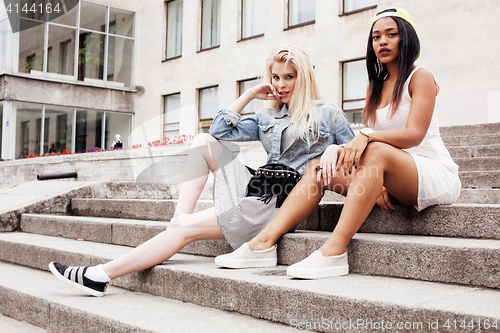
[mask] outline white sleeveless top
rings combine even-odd
[[[457,200],[460,193],[461,184],[458,175],[458,165],[453,161],[440,136],[438,120],[436,113],[434,112],[427,132],[422,142],[417,146],[403,150],[409,153],[414,159],[418,170],[419,184],[418,205],[416,207],[419,211],[429,206],[437,204],[450,204]],[[390,117],[390,105],[376,111],[377,113],[375,125],[373,127],[374,130],[386,130],[405,129],[411,105],[411,98],[409,92],[409,84],[414,73],[422,67],[416,67],[409,76],[404,85],[402,97],[398,108],[392,117]]]

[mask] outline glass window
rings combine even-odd
[[[91,151],[96,148],[102,148],[102,123],[104,112],[99,111],[83,110],[77,110],[76,115],[75,152]]]
[[[55,25],[49,25],[48,53],[47,64],[47,72],[74,77],[75,47],[76,30]]]
[[[372,7],[377,5],[377,0],[344,0],[344,13],[358,10],[360,9]]]
[[[366,61],[363,59],[344,63],[343,64],[343,96],[342,107],[350,123],[362,123],[362,111],[365,105],[366,93],[368,82],[368,76],[366,68]]]
[[[70,26],[75,28],[77,24],[78,8],[78,1],[74,0],[65,0],[64,2],[61,0],[47,0],[50,5],[46,4],[47,8],[52,8],[52,12],[49,15],[49,22]]]
[[[45,20],[45,11],[39,9],[44,7],[45,1],[43,0],[26,0],[18,2],[19,6],[19,16],[23,18],[33,19],[38,20]],[[14,9],[14,3],[12,3],[12,9]],[[17,11],[16,8],[13,13]]]
[[[41,75],[43,70],[44,44],[44,37],[45,25],[38,25],[19,32],[19,48],[18,71],[21,73],[36,74]],[[21,25],[25,24],[30,27],[32,21],[21,20]]]
[[[15,114],[15,121],[11,121],[15,126],[14,130],[16,134],[15,153],[16,158],[19,157],[25,157],[34,154],[40,154],[41,127],[42,111],[42,106],[40,105],[24,103],[18,103],[12,102],[12,113]]]
[[[121,140],[123,144],[123,148],[130,148],[130,137],[132,122],[132,115],[119,113],[106,112],[105,141],[104,145],[106,149],[110,148],[112,144],[115,140],[115,137],[118,133],[121,137]]]
[[[199,89],[199,112],[200,126],[199,133],[203,132],[207,133],[213,121],[213,117],[215,116],[218,111],[218,87],[213,87],[209,88]]]
[[[241,114],[243,115],[252,114],[259,110],[263,107],[263,104],[261,100],[255,99],[248,104],[246,106],[242,111]],[[239,82],[239,94],[240,96],[247,90],[257,85],[262,83],[262,79],[259,79],[255,78],[257,79],[252,79]]]
[[[220,44],[220,0],[202,0],[202,18],[201,45],[201,49],[204,49],[217,46]]]
[[[84,29],[92,30],[94,31],[105,32],[106,23],[107,7],[102,5],[82,1],[81,4],[80,27]]]
[[[108,56],[107,79],[108,82],[113,82],[112,86],[123,87],[125,86],[130,87],[132,78],[132,62],[134,42],[133,40],[114,36],[109,36]]]
[[[44,143],[43,153],[46,154],[61,152],[66,151],[71,153],[72,145],[73,119],[74,109],[72,108],[56,106],[46,106],[45,111],[45,120]]]
[[[291,26],[298,25],[304,23],[311,22],[315,20],[315,0],[289,0],[288,7],[288,25]]]
[[[166,57],[167,59],[179,56],[182,54],[182,32],[183,10],[183,0],[175,0],[167,2],[167,24]]]
[[[129,37],[134,37],[134,13],[132,12],[114,8],[110,8],[110,14],[109,33],[112,34]]]
[[[163,137],[174,137],[180,135],[180,93],[169,95],[164,97],[164,118]]]
[[[102,83],[104,72],[104,51],[105,35],[103,34],[88,32],[82,32],[80,35],[79,44],[78,71],[78,80],[94,83]]]
[[[265,4],[265,0],[243,0],[242,5],[242,33],[241,37],[246,38],[264,33]]]

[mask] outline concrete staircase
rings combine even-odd
[[[231,270],[216,268],[212,257],[232,250],[226,241],[204,241],[191,244],[164,264],[114,280],[107,296],[100,298],[82,297],[82,293],[65,286],[48,273],[47,265],[51,260],[73,265],[92,265],[112,260],[164,230],[175,209],[176,189],[172,186],[160,189],[139,183],[101,183],[73,198],[66,214],[20,213],[20,232],[0,233],[0,313],[52,332],[126,332],[189,332],[197,329],[216,332],[294,331],[298,328],[319,331],[377,331],[381,330],[438,332],[473,331],[500,331],[500,202],[500,124],[479,125],[442,128],[443,140],[459,166],[463,189],[459,202],[451,206],[431,207],[419,213],[411,207],[397,206],[392,214],[375,207],[349,247],[350,275],[341,277],[314,281],[292,280],[285,275],[286,266],[303,259],[322,244],[334,228],[342,207],[341,198],[333,194],[326,195],[319,207],[301,225],[298,231],[281,238],[278,245],[278,268]],[[197,205],[198,210],[213,206],[206,196]]]

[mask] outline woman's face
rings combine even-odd
[[[274,62],[270,68],[271,72],[271,82],[277,91],[280,96],[280,100],[284,103],[289,103],[293,94],[297,75],[297,71],[289,63],[287,66],[285,62]]]
[[[391,17],[385,17],[376,21],[373,27],[372,38],[372,43],[375,54],[379,61],[385,64],[388,64],[394,61],[398,62],[400,34],[397,23]]]

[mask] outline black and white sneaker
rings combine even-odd
[[[50,271],[60,280],[68,284],[88,293],[89,294],[98,297],[103,296],[109,283],[97,282],[87,278],[85,276],[88,267],[69,267],[56,262],[50,262],[49,267]]]

